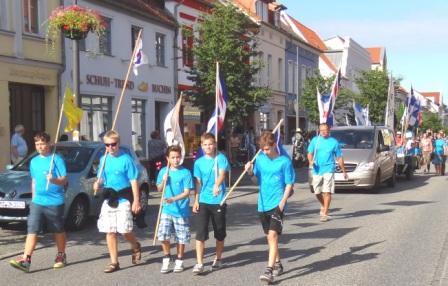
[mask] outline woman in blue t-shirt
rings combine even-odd
[[[434,143],[434,154],[433,163],[435,166],[436,171],[436,175],[442,175],[442,163],[444,163],[444,157],[443,159],[444,153],[444,149],[446,145],[446,143],[442,136],[443,135],[442,131],[437,134],[437,138]]]

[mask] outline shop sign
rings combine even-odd
[[[87,74],[86,77],[86,83],[87,85],[91,85],[107,87],[113,87],[121,89],[123,88],[125,80],[114,78],[109,78],[111,77],[97,75]],[[129,80],[128,80],[126,88],[130,90],[134,90],[134,82]]]
[[[169,86],[154,84],[152,84],[152,92],[157,93],[167,94],[171,94],[171,87]]]

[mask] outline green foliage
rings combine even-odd
[[[224,80],[228,90],[229,100],[227,107],[226,121],[236,124],[242,124],[248,116],[265,102],[270,93],[270,89],[257,87],[252,84],[255,77],[261,68],[262,63],[257,60],[258,56],[253,22],[246,16],[231,6],[217,5],[211,14],[204,15],[202,20],[195,28],[199,37],[195,38],[193,53],[195,61],[189,77],[194,83],[194,88],[189,98],[193,105],[199,107],[206,115],[211,113],[215,106],[216,61],[220,64],[220,73]]]
[[[363,106],[369,105],[369,114],[371,122],[378,124],[384,124],[385,111],[387,103],[389,80],[387,73],[385,71],[375,70],[371,70],[367,71],[362,71],[361,74],[355,81],[361,93],[355,97],[355,101]]]
[[[440,118],[438,114],[426,111],[424,111],[422,115],[422,123],[420,127],[419,125],[419,129],[422,131],[427,129],[431,129],[436,132],[437,131],[443,129],[443,126]]]

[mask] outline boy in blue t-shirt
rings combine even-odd
[[[41,231],[42,223],[45,218],[49,231],[54,233],[55,240],[58,251],[53,268],[63,268],[66,264],[66,256],[65,252],[66,242],[66,237],[64,227],[64,204],[65,198],[64,191],[64,187],[67,181],[66,176],[66,169],[64,161],[59,155],[55,154],[53,159],[50,146],[50,137],[47,133],[39,132],[34,137],[35,145],[38,155],[33,158],[30,163],[30,174],[32,178],[32,200],[30,206],[30,210],[27,222],[27,234],[24,253],[22,257],[10,261],[10,265],[25,272],[29,272],[31,261],[31,257],[37,243],[37,234]]]
[[[105,133],[103,140],[107,153],[100,158],[100,165],[104,169],[97,174],[98,180],[94,183],[93,187],[95,194],[104,182],[104,201],[102,205],[100,214],[97,225],[100,232],[106,233],[106,240],[109,252],[111,262],[105,267],[104,273],[111,273],[120,269],[118,258],[118,248],[117,233],[122,234],[126,240],[130,243],[132,251],[131,260],[133,264],[138,264],[141,259],[141,246],[133,232],[133,218],[132,214],[137,214],[141,211],[139,186],[137,181],[138,177],[138,169],[130,155],[120,150],[120,135],[115,130],[110,130]]]
[[[189,206],[190,200],[189,198],[190,192],[194,187],[192,177],[189,170],[180,165],[182,148],[178,146],[169,146],[166,152],[168,166],[161,169],[157,178],[157,189],[161,193],[165,184],[164,202],[159,226],[158,237],[162,244],[162,249],[164,253],[164,257],[162,263],[161,273],[169,273],[171,260],[170,251],[170,239],[173,235],[177,243],[177,256],[173,272],[177,273],[184,271],[183,262],[185,244],[189,243],[191,237],[189,221],[190,211]],[[169,165],[169,172],[167,170]]]
[[[268,265],[264,273],[260,276],[260,280],[268,282],[273,282],[275,276],[279,276],[283,271],[283,267],[280,261],[280,257],[278,247],[278,240],[283,228],[283,219],[287,201],[292,193],[293,186],[295,179],[295,172],[293,168],[291,160],[285,155],[281,155],[278,151],[274,134],[269,132],[265,132],[261,135],[259,143],[260,147],[263,152],[258,156],[253,167],[252,161],[246,164],[245,168],[249,175],[255,175],[260,185],[258,201],[258,210],[261,223],[268,242],[269,250],[269,254]]]
[[[208,229],[209,221],[211,218],[216,242],[216,256],[212,264],[212,269],[218,269],[222,266],[221,259],[224,248],[224,240],[226,236],[226,205],[220,206],[221,201],[225,195],[225,187],[224,182],[229,166],[228,160],[222,153],[216,152],[217,148],[214,135],[210,133],[206,133],[201,136],[201,146],[205,155],[195,161],[194,166],[194,176],[196,180],[195,199],[193,207],[193,212],[198,213],[198,217],[196,238],[196,249],[197,263],[192,270],[195,275],[204,272],[203,259],[205,242],[208,238]]]

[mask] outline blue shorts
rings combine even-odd
[[[178,244],[189,244],[191,236],[190,229],[189,221],[188,217],[176,217],[163,213],[161,215],[159,227],[158,232],[158,240],[163,241],[169,241],[173,237]]]
[[[27,222],[27,234],[38,234],[42,229],[42,225],[45,220],[49,232],[54,233],[64,233],[64,204],[55,206],[45,206],[33,203],[30,203],[30,211]]]

